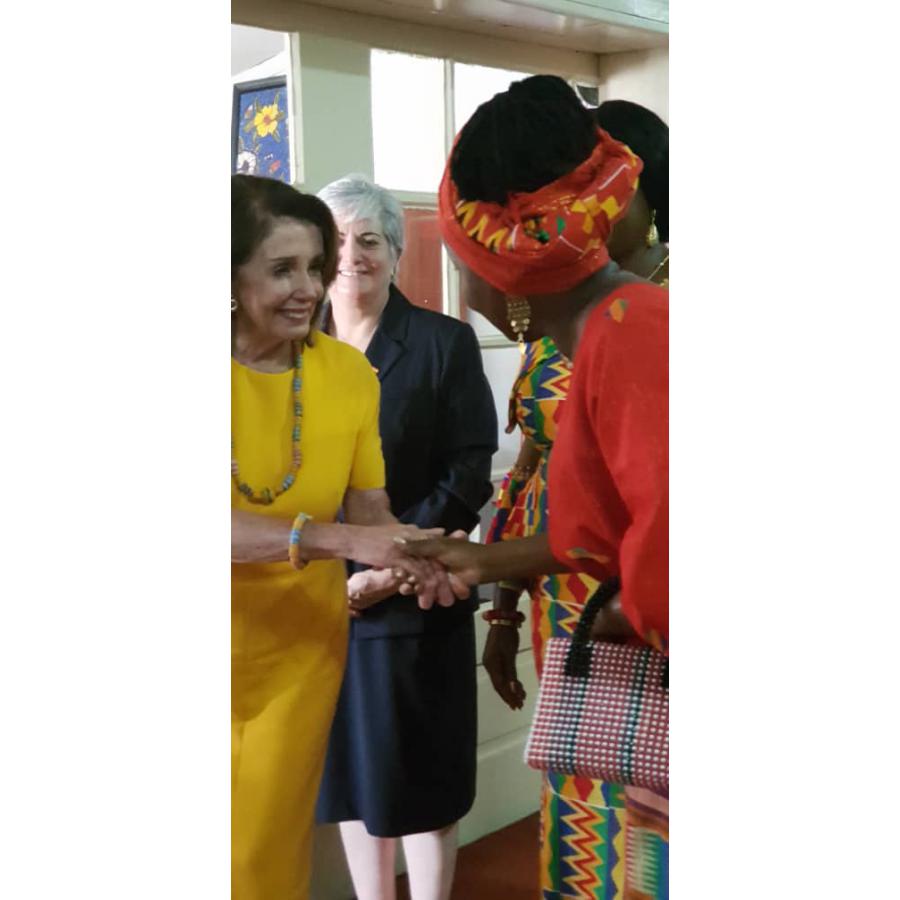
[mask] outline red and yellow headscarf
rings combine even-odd
[[[520,295],[563,292],[577,285],[610,261],[606,246],[613,224],[623,216],[637,188],[642,164],[629,148],[597,128],[598,142],[590,157],[565,176],[533,192],[511,194],[505,204],[462,200],[451,178],[449,159],[439,190],[439,223],[444,242],[474,273],[506,294]]]

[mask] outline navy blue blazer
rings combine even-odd
[[[442,527],[449,533],[460,529],[470,533],[479,521],[480,510],[492,495],[491,460],[497,449],[498,427],[495,407],[474,331],[470,326],[451,317],[413,306],[393,284],[387,305],[365,354],[377,373],[381,387],[380,430],[386,467],[386,486],[393,514],[400,520],[423,528]],[[454,607],[420,611],[414,598],[395,595],[371,607],[351,623],[351,638],[360,639],[438,631],[450,628],[477,608],[477,592],[467,601],[457,601]]]

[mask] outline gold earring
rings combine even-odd
[[[231,312],[233,313],[237,310],[238,306],[238,302],[237,301],[233,296],[231,299]]]
[[[651,248],[659,244],[660,240],[658,230],[655,222],[656,216],[656,211],[652,209],[650,223],[646,236],[645,241],[647,247]]]
[[[524,297],[518,296],[507,296],[507,314],[509,323],[512,330],[517,336],[517,340],[520,348],[524,353],[524,335],[527,331],[530,325],[531,317],[531,311],[529,303]]]

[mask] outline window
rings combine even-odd
[[[492,98],[495,94],[505,91],[512,82],[528,77],[528,73],[506,70],[483,66],[453,63],[454,121],[457,133],[482,103]]]
[[[444,88],[444,65],[442,60],[384,51],[372,50],[370,59],[371,73],[374,168],[375,181],[390,190],[436,193],[445,161]]]
[[[500,449],[494,460],[495,472],[510,467],[518,453],[520,438],[517,432],[506,435],[509,393],[520,364],[519,350],[483,317],[466,308],[464,298],[456,296],[457,284],[442,248],[437,223],[437,193],[446,159],[446,150],[459,128],[470,118],[478,106],[528,73],[376,50],[371,50],[371,60],[374,172],[376,182],[395,192],[404,204],[406,216],[406,245],[398,273],[398,287],[414,304],[457,315],[471,324],[481,344],[486,375],[491,386],[500,426]]]

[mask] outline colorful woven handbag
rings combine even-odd
[[[668,794],[668,662],[665,656],[646,645],[634,646],[590,641],[589,634],[597,614],[620,590],[618,578],[604,582],[585,607],[572,638],[550,638],[546,644],[537,706],[525,752],[525,762],[532,768],[588,777],[618,784],[642,787],[664,794]]]

